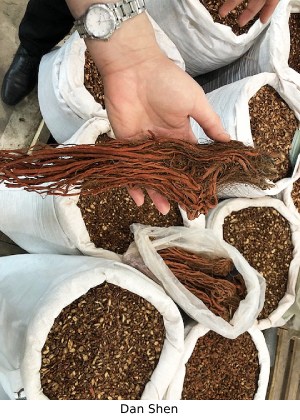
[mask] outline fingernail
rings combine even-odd
[[[161,214],[166,215],[169,213],[170,209],[170,205],[162,207],[159,209],[159,210]]]

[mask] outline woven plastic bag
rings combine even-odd
[[[185,366],[192,354],[198,339],[210,331],[200,324],[195,324],[189,331],[185,339],[184,353],[178,370],[168,389],[164,399],[169,400],[176,399],[181,399],[186,370]],[[248,331],[257,349],[260,369],[258,380],[258,384],[254,400],[264,400],[266,396],[270,373],[270,357],[264,336],[261,331],[254,327],[251,327]],[[216,370],[215,375],[219,375]]]
[[[80,195],[70,196],[59,196],[43,195],[33,192],[28,192],[22,189],[10,189],[1,184],[0,193],[0,230],[10,238],[18,245],[29,253],[82,254],[118,260],[121,260],[116,253],[96,247],[91,241],[79,208],[77,204]],[[84,124],[67,143],[75,144],[94,143],[99,135],[105,133],[106,126],[102,119],[94,118]]]
[[[263,63],[261,57],[261,66],[267,70],[264,71],[275,71],[283,82],[284,81],[291,95],[295,94],[299,95],[300,91],[300,74],[289,66],[289,59],[291,43],[289,24],[289,21],[291,14],[300,14],[300,0],[281,0],[276,8],[271,20],[270,26],[268,30],[270,34],[261,48],[265,51],[265,56],[269,50],[270,64],[270,70],[266,69],[268,64]]]
[[[290,94],[300,89],[300,74],[289,66],[289,58],[291,42],[290,35],[289,21],[291,13],[300,13],[300,0],[281,0],[277,6],[270,19],[270,23],[257,38],[251,48],[242,56],[233,62],[221,68],[204,75],[199,76],[196,79],[206,93],[210,92],[223,86],[253,75],[265,72],[273,72],[277,74],[279,78],[285,81],[286,90],[290,90]]]
[[[109,122],[106,110],[98,103],[84,86],[84,70],[86,46],[84,40],[80,38],[77,32],[74,32],[63,45],[61,48],[54,50],[42,57],[39,71],[38,92],[39,103],[42,115],[48,128],[52,135],[58,143],[62,143],[66,141],[89,119],[95,117],[101,118],[108,127],[105,131],[109,131]],[[165,54],[179,66],[184,69],[184,62],[172,41],[168,38],[156,23],[149,17],[155,32],[156,39],[160,47]]]
[[[292,306],[288,309],[286,313],[283,314],[283,319],[290,322],[289,323],[290,328],[297,330],[300,330],[300,269],[299,271],[298,278],[296,283],[295,290],[295,301]],[[291,213],[293,214],[298,224],[297,230],[300,230],[300,214],[294,203],[292,196],[292,192],[293,190],[294,184],[290,184],[282,193],[282,200]],[[299,182],[300,176],[300,172],[296,180]]]
[[[297,175],[295,178],[294,183],[291,184],[285,189],[282,192],[282,200],[290,211],[290,212],[294,214],[295,218],[298,219],[298,222],[300,226],[300,213],[296,207],[292,197],[292,193],[294,186],[294,184],[296,181],[300,182],[299,180],[300,178],[300,170],[299,170]]]
[[[289,328],[299,331],[300,329],[300,270],[299,272],[297,282],[295,288],[295,293],[296,295],[295,300],[291,307],[284,313],[282,317],[284,321],[288,322]]]
[[[193,76],[204,74],[233,62],[244,54],[253,44],[258,36],[269,24],[262,24],[259,19],[254,23],[247,33],[237,36],[230,27],[219,23],[215,23],[207,9],[203,6],[199,0],[163,0],[162,2],[155,0],[146,0],[147,9],[149,13],[167,35],[176,45],[185,62],[187,72]]]
[[[0,333],[0,383],[11,400],[19,396],[23,388],[27,399],[48,399],[42,392],[39,370],[41,366],[41,351],[55,319],[65,307],[86,293],[89,289],[106,282],[116,285],[140,296],[151,303],[162,314],[166,332],[164,344],[158,363],[152,375],[143,392],[141,399],[162,399],[165,392],[176,370],[183,351],[184,335],[182,318],[178,309],[175,304],[158,285],[134,269],[126,265],[104,259],[78,256],[32,255],[20,255],[0,258],[0,299],[1,309],[0,322],[1,326]]]
[[[231,138],[242,142],[248,146],[254,146],[251,130],[249,111],[249,101],[262,86],[269,85],[280,95],[294,113],[296,118],[300,121],[300,95],[295,94],[291,95],[289,89],[285,83],[281,81],[275,73],[261,73],[235,82],[215,90],[207,94],[209,102],[221,119],[225,129],[229,134]],[[291,177],[281,179],[274,184],[270,183],[270,188],[266,190],[262,190],[241,184],[229,185],[222,189],[218,194],[219,198],[238,197],[262,197],[268,195],[276,195],[293,183],[297,176],[299,169],[300,159],[298,159]],[[192,119],[192,125],[193,131],[197,138],[199,143],[206,143],[211,141],[206,135],[201,127]]]
[[[9,398],[5,392],[4,391],[0,383],[0,401],[3,400],[9,400]]]
[[[253,269],[238,251],[221,239],[217,238],[213,231],[208,229],[191,229],[184,227],[157,228],[134,223],[131,227],[134,233],[135,242],[124,256],[128,264],[132,258],[138,263],[134,258],[138,255],[134,247],[135,246],[142,259],[141,269],[147,269],[166,292],[189,317],[227,338],[235,338],[247,330],[254,324],[258,314],[262,308],[264,299],[265,283],[264,279],[257,271]],[[169,247],[177,247],[195,253],[202,253],[208,257],[221,257],[231,259],[236,269],[243,277],[246,288],[246,297],[240,303],[231,320],[227,322],[221,317],[216,315],[198,298],[183,286],[167,266],[157,251]]]
[[[241,210],[250,207],[271,207],[278,211],[289,223],[291,231],[293,247],[293,258],[290,264],[287,282],[286,292],[275,310],[265,319],[260,319],[257,323],[259,329],[263,330],[267,328],[279,327],[285,324],[287,320],[282,317],[295,302],[296,294],[296,284],[300,266],[300,236],[299,223],[293,214],[289,210],[281,200],[271,197],[263,197],[254,199],[240,198],[225,200],[208,214],[206,220],[206,224],[207,228],[212,230],[219,239],[223,239],[223,226],[225,218],[233,212]]]
[[[229,134],[231,138],[242,142],[248,146],[253,146],[253,141],[251,131],[249,113],[249,107],[248,102],[257,92],[262,87],[270,84],[288,105],[295,114],[296,118],[300,121],[300,96],[296,90],[292,96],[285,85],[275,73],[264,72],[253,76],[248,77],[222,87],[211,92],[206,95],[210,104],[221,119],[225,129]],[[200,126],[196,124],[193,119],[193,131],[198,139],[199,143],[211,141]]]
[[[27,252],[34,253],[79,254],[107,258],[120,261],[122,257],[114,252],[98,247],[92,242],[84,221],[81,211],[77,204],[80,197],[80,189],[72,190],[77,195],[61,196],[43,195],[33,192],[29,192],[22,189],[7,188],[1,183],[0,188],[0,230]],[[102,119],[92,118],[83,125],[65,144],[94,144],[100,134],[105,133],[105,126]],[[183,224],[189,227],[203,227],[205,223],[204,215],[190,222],[185,211],[179,207]]]
[[[106,132],[110,127],[106,112],[99,103],[96,102],[92,96],[84,86],[84,73],[85,55],[86,47],[84,42],[75,31],[62,46],[43,56],[40,65],[38,83],[38,96],[40,109],[44,120],[49,130],[56,141],[62,143],[67,140],[89,119],[93,117],[101,118],[107,127]]]

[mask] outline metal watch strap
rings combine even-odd
[[[145,11],[146,9],[144,0],[125,0],[114,3],[108,3],[106,4],[108,8],[112,10],[115,15],[118,22],[120,23],[129,19]]]
[[[140,14],[146,10],[145,0],[124,0],[114,3],[107,3],[105,4],[113,13],[116,19],[117,27],[119,27],[121,23],[139,14]],[[75,21],[75,29],[79,32],[80,37],[84,38],[88,37],[85,27],[84,22],[84,16]]]
[[[75,28],[77,31],[79,35],[79,36],[84,38],[86,36],[86,32],[85,27],[83,21],[84,20],[79,20],[75,21]]]

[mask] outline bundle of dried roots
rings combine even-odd
[[[219,316],[228,321],[231,319],[233,314],[238,307],[240,302],[245,296],[246,290],[244,280],[240,274],[234,272],[234,267],[233,263],[230,259],[222,258],[211,259],[205,256],[191,253],[182,249],[171,247],[158,251],[159,255],[163,258],[164,262],[183,286],[203,302],[214,314]]]
[[[189,143],[180,139],[158,138],[152,136],[142,140],[113,140],[94,145],[71,145],[60,147],[41,147],[29,150],[0,150],[0,182],[5,181],[8,187],[22,187],[26,190],[55,195],[79,194],[71,190],[88,185],[83,194],[95,195],[117,187],[128,187],[153,188],[171,201],[176,202],[186,211],[190,220],[202,214],[206,214],[209,209],[217,206],[217,190],[229,184],[244,183],[263,189],[270,188],[269,177],[275,172],[271,157],[258,150],[236,141],[225,143],[218,142],[202,145]]]

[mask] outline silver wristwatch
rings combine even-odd
[[[81,38],[104,40],[108,40],[112,35],[116,29],[120,27],[121,23],[145,11],[146,9],[144,0],[123,0],[115,3],[107,3],[105,4],[99,3],[91,5],[87,10],[84,15],[74,22],[74,26]]]

